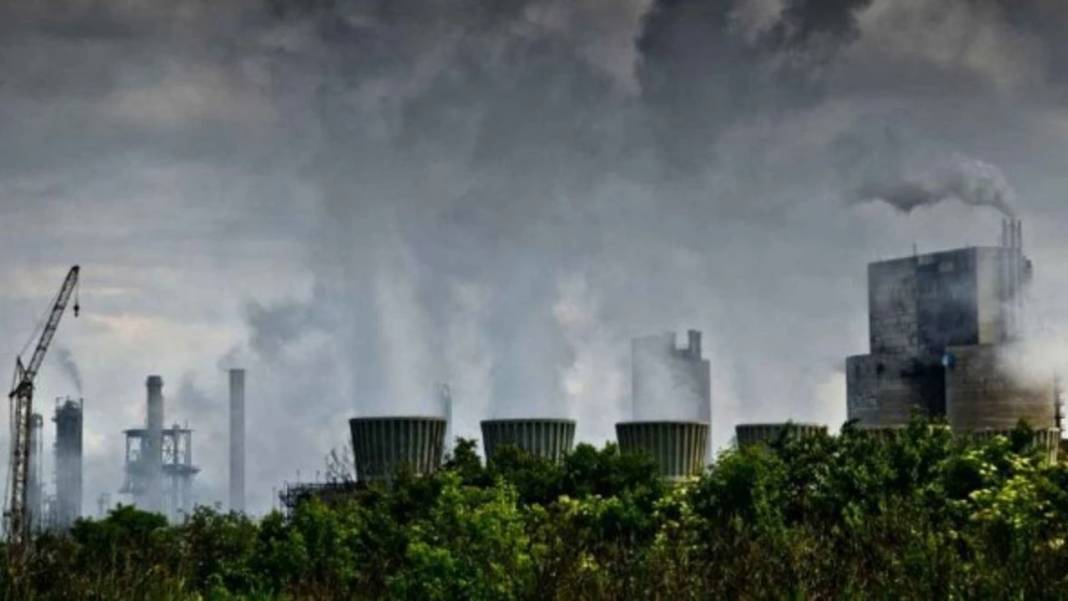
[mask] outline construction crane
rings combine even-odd
[[[10,396],[12,407],[12,435],[7,504],[5,514],[9,557],[19,557],[27,541],[29,530],[30,516],[27,507],[27,493],[31,454],[30,438],[34,379],[44,360],[46,353],[69,301],[77,286],[79,273],[79,265],[71,268],[53,304],[47,320],[44,324],[36,347],[28,363],[23,364],[21,357],[17,357],[13,384]],[[73,307],[76,318],[80,309],[77,298]]]

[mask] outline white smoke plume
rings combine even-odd
[[[917,175],[885,180],[873,179],[865,182],[852,193],[854,202],[882,201],[907,214],[920,207],[927,207],[949,200],[956,200],[967,205],[994,208],[1008,217],[1015,217],[1014,207],[1016,195],[1003,173],[997,166],[973,158],[957,155],[930,170]]]

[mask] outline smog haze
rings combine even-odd
[[[541,414],[577,419],[577,440],[599,443],[612,439],[614,422],[630,418],[630,339],[666,331],[700,330],[711,369],[714,444],[728,445],[735,422],[797,420],[838,426],[846,419],[844,357],[867,350],[867,263],[913,253],[997,243],[1004,212],[1020,217],[1035,270],[1033,325],[1047,344],[1039,355],[1061,367],[1068,210],[1064,157],[1068,155],[1068,5],[1054,0],[726,0],[331,1],[323,0],[9,0],[0,4],[0,295],[0,365],[11,365],[71,265],[81,264],[80,317],[65,316],[37,384],[35,402],[51,438],[53,398],[85,396],[85,511],[122,486],[123,430],[144,424],[146,375],[163,375],[167,421],[193,428],[197,501],[227,505],[227,368],[247,368],[247,497],[254,513],[270,509],[272,487],[325,469],[325,455],[346,443],[350,416],[439,412],[434,390],[448,382],[454,401],[454,435],[477,437],[479,419]]]

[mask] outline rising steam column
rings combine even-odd
[[[700,331],[689,330],[686,347],[678,348],[674,332],[634,339],[632,343],[632,392],[634,421],[616,424],[617,439],[623,452],[646,452],[655,459],[662,475],[669,479],[681,479],[701,473],[711,451],[710,431],[711,419],[710,362],[702,357]]]

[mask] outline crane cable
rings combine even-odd
[[[25,354],[30,347],[37,339],[44,328],[48,317],[51,312],[52,308],[47,308],[41,315],[37,321],[28,339],[21,349],[18,354],[20,357]]]

